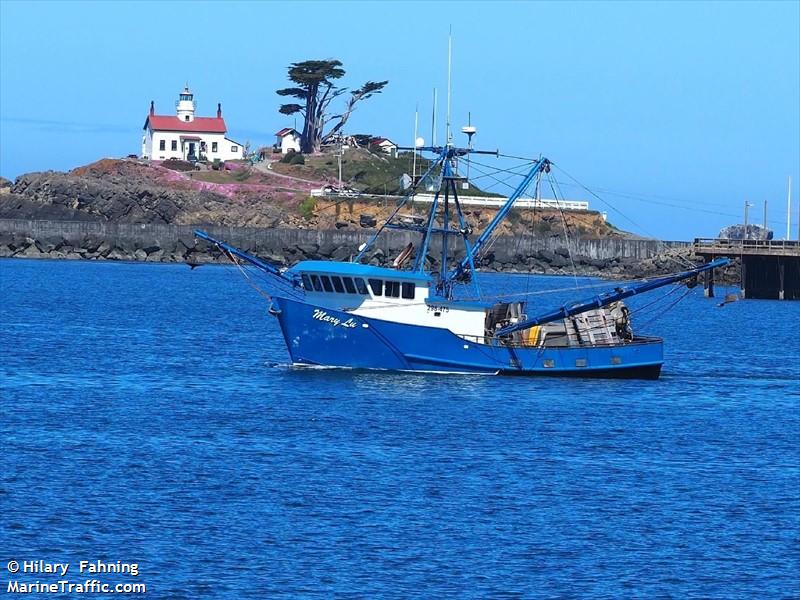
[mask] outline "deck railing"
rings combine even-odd
[[[727,254],[736,255],[740,254],[759,255],[795,256],[800,256],[800,242],[793,240],[765,240],[714,238],[694,238],[694,251],[699,254]]]

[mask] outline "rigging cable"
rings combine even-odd
[[[554,186],[552,178],[548,175],[548,183],[549,183],[558,207],[562,222],[562,228],[564,232],[565,240],[568,254],[572,268],[573,276],[576,289],[578,285],[577,271],[572,252],[570,248],[570,237],[568,232],[566,216],[565,215]]]
[[[655,239],[659,248],[666,249],[662,241],[655,236],[622,212],[575,178],[558,165],[552,165],[568,177],[585,191],[594,197],[631,223],[641,231]],[[687,259],[678,256],[684,263],[666,254],[666,258],[683,267],[691,265],[693,267],[696,265]]]

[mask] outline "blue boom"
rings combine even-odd
[[[563,319],[567,317],[603,307],[620,300],[683,280],[693,277],[700,273],[730,264],[729,258],[720,258],[699,267],[669,276],[651,280],[642,284],[626,288],[619,287],[612,291],[570,305],[566,305],[558,309],[497,330],[495,336],[503,336],[535,326]]]

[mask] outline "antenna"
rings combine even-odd
[[[433,99],[432,122],[432,131],[431,136],[432,142],[432,146],[436,147],[436,122],[437,100],[437,90],[435,87],[433,90]]]
[[[446,129],[446,144],[450,146],[452,141],[450,128],[451,122],[451,96],[452,84],[451,86],[452,78],[452,26],[451,24],[448,39],[448,79],[447,102]]]
[[[415,108],[414,138],[413,146],[414,146],[413,152],[412,167],[412,189],[416,182],[416,165],[417,155],[418,123],[419,118],[418,111],[418,102]]]
[[[461,128],[462,133],[466,134],[468,137],[468,148],[472,151],[472,139],[477,131],[476,127],[471,125],[471,112],[468,112],[468,125]],[[467,181],[462,185],[462,189],[469,189],[469,184],[470,164],[471,162],[467,156]]]

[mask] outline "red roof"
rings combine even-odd
[[[284,128],[274,134],[277,136],[282,137],[283,137],[293,132],[297,133],[296,132],[293,128]]]
[[[220,133],[225,134],[227,129],[223,118],[211,117],[195,117],[193,121],[188,122],[182,121],[176,116],[152,115],[148,115],[143,128],[149,127],[154,130],[178,131],[200,133]]]

